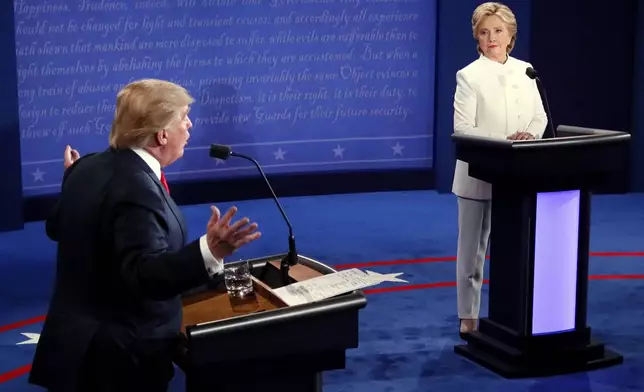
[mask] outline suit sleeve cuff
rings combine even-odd
[[[207,236],[203,235],[200,239],[199,243],[201,252],[204,262],[206,270],[211,278],[212,277],[217,274],[221,273],[223,270],[223,261],[215,257],[211,252],[208,246],[207,241]]]

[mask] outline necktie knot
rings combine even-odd
[[[170,192],[168,184],[164,173],[162,171],[161,173],[160,180],[162,184],[165,188],[169,195]]]

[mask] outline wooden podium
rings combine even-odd
[[[346,349],[358,347],[359,310],[366,306],[366,299],[360,290],[313,303],[295,306],[288,306],[274,294],[273,290],[282,286],[279,267],[283,254],[250,260],[255,291],[254,296],[241,300],[228,297],[223,281],[215,287],[205,288],[186,295],[183,301],[183,332],[185,336],[183,348],[176,361],[177,365],[186,373],[186,392],[250,392],[254,391],[305,392],[322,390],[322,372],[345,368]],[[300,281],[335,272],[331,267],[304,256],[298,256],[299,262],[288,271],[293,282]]]

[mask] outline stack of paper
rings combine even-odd
[[[408,282],[404,280],[395,278],[403,273],[381,274],[370,271],[365,272],[355,268],[321,276],[279,288],[274,291],[277,296],[289,306],[304,304],[321,300],[379,284],[386,281],[393,282]]]

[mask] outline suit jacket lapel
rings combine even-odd
[[[157,185],[162,188],[161,190],[165,198],[180,226],[183,238],[182,241],[185,244],[187,240],[187,226],[184,218],[179,208],[172,198],[165,190],[159,180]]]
[[[187,238],[187,226],[179,208],[170,195],[166,192],[164,187],[160,180],[148,165],[134,152],[128,149],[120,151],[120,153],[125,153],[140,165],[147,174],[155,183],[171,210],[181,229],[182,237],[182,243],[186,244]]]
[[[164,197],[172,212],[180,226],[182,234],[182,242],[185,244],[187,240],[187,233],[186,224],[182,214],[179,208],[174,201],[170,195],[166,192],[165,188],[156,175],[148,168],[147,173],[155,182],[160,191]]]

